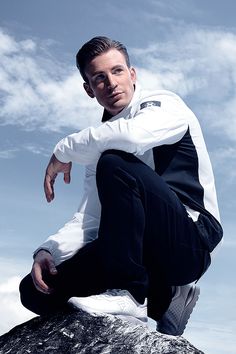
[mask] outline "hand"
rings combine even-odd
[[[70,173],[72,165],[72,163],[71,162],[67,163],[63,163],[58,160],[54,154],[53,154],[50,160],[46,170],[44,181],[44,190],[47,201],[50,202],[54,199],[54,188],[53,186],[58,173],[63,173],[64,175],[64,182],[68,184],[70,183],[70,178],[71,180]]]
[[[47,274],[56,275],[57,271],[52,255],[48,252],[44,250],[40,250],[36,255],[34,261],[31,272],[31,276],[33,280],[33,282],[37,290],[43,293],[48,294],[52,293],[53,289],[48,286],[44,281],[43,278],[43,274]]]

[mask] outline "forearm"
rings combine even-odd
[[[68,222],[56,233],[48,237],[43,244],[38,247],[34,254],[43,249],[51,253],[57,266],[59,264],[63,261],[72,257],[75,252],[96,238],[99,225],[99,221],[101,208],[97,193],[95,173],[95,166],[91,166],[86,168],[84,186],[84,193],[77,212],[75,213],[73,218]]]
[[[54,150],[54,154],[60,162],[66,163],[70,162],[70,161],[85,165],[93,164],[97,161],[100,155],[96,143],[96,138],[94,139],[93,133],[93,129],[94,128],[90,127],[85,129],[78,133],[71,134],[63,139],[55,146]]]

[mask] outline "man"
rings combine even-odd
[[[104,110],[101,127],[90,127],[67,137],[57,144],[46,171],[44,186],[47,201],[51,202],[54,197],[54,182],[58,173],[63,173],[65,182],[69,184],[72,161],[86,165],[86,173],[83,197],[79,208],[73,219],[56,234],[49,237],[35,252],[31,274],[22,280],[20,287],[22,303],[30,310],[41,315],[58,310],[69,305],[76,309],[80,308],[91,313],[108,313],[136,318],[145,322],[148,315],[158,321],[160,332],[176,335],[182,334],[199,294],[199,289],[190,283],[198,280],[210,265],[210,254],[222,238],[213,174],[210,162],[200,127],[196,117],[178,96],[168,91],[143,92],[136,83],[136,71],[130,64],[126,48],[120,43],[105,37],[95,37],[85,44],[77,53],[77,65],[84,80],[84,89],[91,98],[95,97]]]

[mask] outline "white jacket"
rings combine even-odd
[[[84,193],[79,207],[72,220],[56,233],[48,238],[35,252],[41,249],[46,249],[52,254],[57,265],[71,257],[83,246],[97,237],[101,208],[97,193],[95,177],[96,173],[96,164],[102,152],[111,149],[123,150],[135,155],[162,176],[179,197],[185,206],[189,215],[199,226],[199,231],[211,252],[222,237],[222,230],[219,223],[220,218],[218,208],[213,173],[199,123],[195,115],[177,95],[171,92],[163,90],[152,92],[142,91],[137,85],[135,92],[129,105],[118,114],[96,128],[90,127],[68,136],[60,141],[54,149],[54,153],[61,162],[75,162],[86,165],[86,170],[84,186]],[[207,232],[212,227],[212,235]]]

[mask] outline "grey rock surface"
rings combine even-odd
[[[68,311],[45,317],[36,317],[14,328],[10,331],[0,337],[0,354],[20,354],[33,353],[31,354],[44,353],[67,354],[71,353],[82,354],[139,354],[150,354],[154,353],[173,354],[177,353],[182,354],[188,353],[195,354],[204,354],[182,337],[176,337],[164,335],[140,325],[129,322],[113,316],[93,316],[81,311],[74,312]]]

